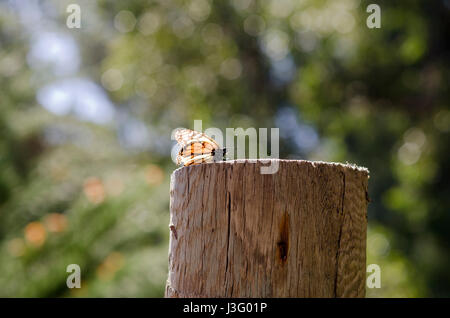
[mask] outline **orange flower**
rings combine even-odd
[[[97,271],[97,275],[98,275],[100,279],[105,280],[112,279],[115,274],[123,265],[123,263],[124,263],[122,254],[118,252],[113,252],[107,256],[103,262],[98,266]]]
[[[67,226],[67,220],[66,216],[60,213],[51,213],[46,216],[44,221],[45,221],[46,228],[47,228],[49,232],[57,232],[55,233],[63,232],[66,230]]]
[[[95,177],[90,177],[85,180],[83,188],[85,194],[88,200],[93,203],[96,204],[103,202],[105,198],[105,190],[102,182],[99,178]]]
[[[25,239],[32,245],[37,247],[40,246],[45,243],[46,237],[46,231],[42,223],[35,221],[37,222],[32,222],[28,224],[25,228]]]

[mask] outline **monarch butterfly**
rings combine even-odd
[[[203,133],[184,128],[180,128],[175,131],[174,134],[175,139],[181,148],[178,153],[176,160],[177,164],[180,165],[186,166],[210,162],[224,161],[226,152],[225,148],[221,149],[216,141]]]

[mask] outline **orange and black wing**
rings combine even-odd
[[[202,163],[207,162],[211,162],[213,158],[213,153],[214,147],[209,143],[205,141],[203,142],[193,141],[188,144],[182,148],[180,150],[177,157],[177,163],[179,164],[188,165]]]
[[[210,144],[214,149],[218,149],[220,147],[219,146],[216,141],[205,134],[203,133],[188,129],[184,128],[179,128],[181,129],[177,129],[174,133],[174,137],[177,142],[182,148],[188,144],[193,142],[194,141],[202,142],[206,142]]]
[[[187,166],[195,164],[199,164],[207,162],[212,162],[214,155],[214,151],[220,147],[213,139],[202,133],[187,129],[179,129],[175,132],[174,136],[178,143],[181,148],[177,156],[177,164],[181,164]]]

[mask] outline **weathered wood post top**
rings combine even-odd
[[[368,170],[355,165],[297,160],[239,160],[183,167],[174,172],[171,179],[169,273],[165,297],[364,297],[365,293]],[[262,173],[261,168],[269,164],[279,167],[275,173]]]

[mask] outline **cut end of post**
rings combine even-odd
[[[281,159],[239,159],[235,160],[231,160],[218,162],[206,163],[184,167],[179,167],[172,173],[176,173],[184,169],[197,169],[203,166],[214,166],[242,164],[254,164],[262,166],[272,166],[277,165],[281,163],[295,163],[301,165],[315,167],[325,166],[338,167],[355,171],[365,174],[369,177],[369,169],[365,167],[359,166],[355,164],[349,163],[330,162],[320,161],[301,160]]]

